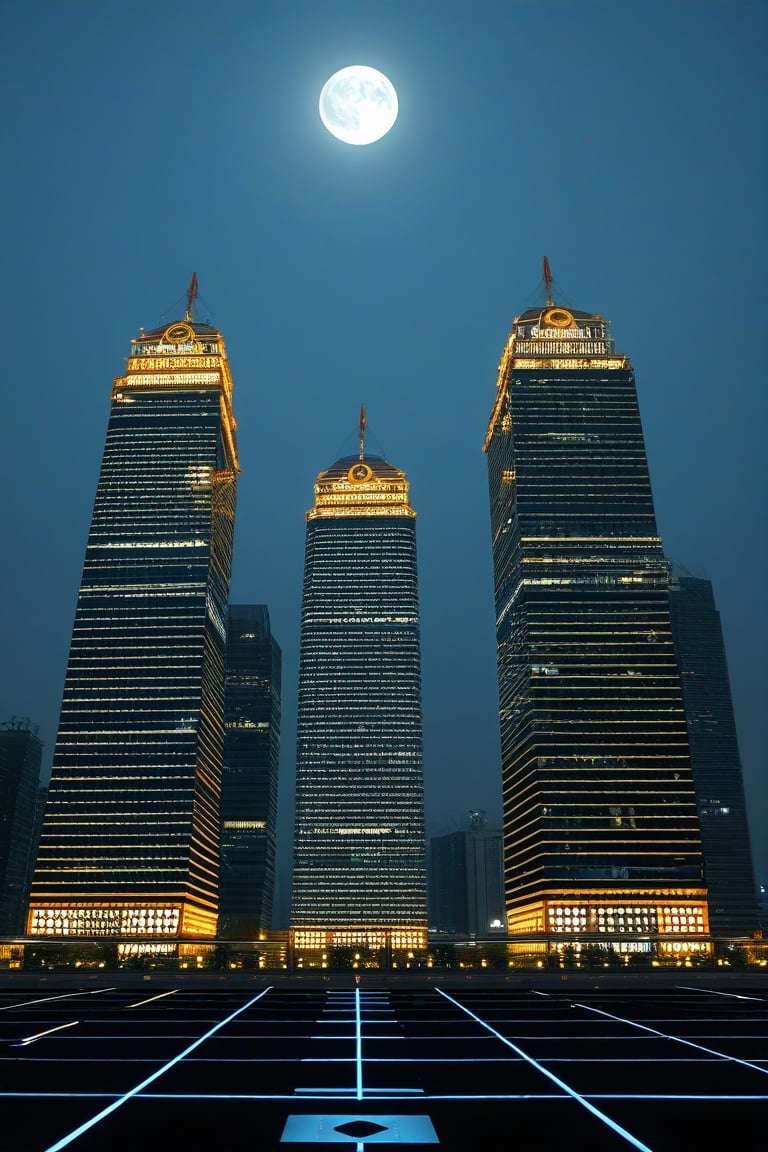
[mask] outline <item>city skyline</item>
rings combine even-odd
[[[14,562],[3,569],[4,628],[14,659],[3,667],[3,714],[29,715],[39,724],[50,764],[82,556],[108,412],[104,390],[127,333],[173,319],[192,270],[201,277],[200,313],[224,329],[237,383],[242,476],[232,599],[267,603],[285,658],[280,842],[289,842],[305,498],[316,464],[354,449],[356,409],[367,404],[370,441],[407,470],[419,516],[427,819],[431,833],[449,831],[467,807],[500,814],[493,611],[482,440],[488,414],[488,383],[513,315],[544,299],[538,269],[546,252],[566,299],[584,301],[611,317],[615,337],[634,358],[660,530],[670,557],[712,581],[723,622],[759,879],[768,876],[763,726],[766,556],[763,523],[765,391],[754,307],[765,257],[765,90],[760,44],[768,18],[761,4],[699,5],[693,25],[684,10],[651,2],[643,15],[604,5],[486,5],[481,20],[467,3],[399,5],[351,20],[344,5],[279,4],[222,6],[215,39],[178,52],[175,6],[136,4],[127,22],[77,0],[72,5],[6,6],[2,18],[7,57],[3,77],[17,109],[4,146],[10,178],[0,193],[8,222],[3,311],[23,356],[23,375],[6,386],[8,523]],[[388,137],[369,148],[351,149],[329,137],[316,114],[317,94],[330,73],[358,58],[381,68],[398,88],[401,115]],[[194,1],[184,12],[190,26],[205,27],[207,9]],[[454,660],[457,648],[475,671],[469,684]]]

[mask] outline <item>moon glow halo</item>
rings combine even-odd
[[[320,93],[319,108],[321,120],[329,132],[345,143],[363,145],[371,143],[383,137],[393,126],[398,114],[398,103],[396,91],[387,77],[373,68],[361,65],[353,65],[340,70],[329,78]]]

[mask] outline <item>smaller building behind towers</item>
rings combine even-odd
[[[231,605],[229,611],[225,671],[224,747],[221,800],[221,855],[219,936],[245,938],[262,934],[271,927],[275,877],[275,849],[278,785],[281,700],[281,650],[271,633],[268,609],[265,605]]]
[[[29,720],[13,718],[0,724],[0,935],[14,935],[24,930],[30,875],[30,856],[36,845],[37,813],[42,744]]]
[[[715,606],[712,585],[708,580],[682,576],[671,578],[670,591],[672,634],[680,673],[701,833],[709,907],[710,930],[714,936],[735,936],[749,934],[757,930],[759,920],[741,767],[720,615]]]
[[[506,934],[503,875],[502,829],[487,829],[485,813],[479,810],[468,812],[469,828],[431,838],[428,870],[429,922],[431,930],[484,937],[499,933]]]

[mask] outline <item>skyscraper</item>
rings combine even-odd
[[[318,476],[307,528],[299,681],[295,855],[291,922],[297,946],[350,945],[413,947],[426,943],[426,893],[423,809],[420,653],[415,524],[406,475],[381,457],[364,454],[362,415],[359,456],[341,458]]]
[[[221,332],[192,318],[197,279],[193,277],[185,319],[148,331],[133,339],[125,375],[114,380],[110,416],[77,606],[52,775],[30,905],[28,931],[35,935],[140,937],[215,934],[218,908],[219,798],[223,733],[224,652],[238,463],[232,409],[232,381]]]
[[[633,371],[626,357],[617,353],[603,317],[552,303],[550,266],[545,262],[546,304],[516,317],[499,366],[496,398],[486,438],[494,563],[503,784],[506,900],[509,932],[600,933],[609,942],[637,933],[695,940],[708,932],[699,832],[682,700],[672,641],[666,567],[655,519]]]
[[[440,931],[487,936],[506,928],[504,904],[502,846],[502,830],[486,828],[485,812],[473,809],[469,814],[469,828],[430,838],[429,847],[429,925]]]
[[[281,651],[271,632],[268,608],[264,605],[231,605],[229,609],[225,671],[224,752],[221,799],[221,870],[219,935],[247,937],[271,929],[275,876],[275,847],[278,789],[281,697]]]
[[[715,605],[711,581],[682,576],[671,579],[670,592],[672,631],[681,678],[699,816],[709,902],[710,927],[713,935],[729,936],[753,933],[758,927],[757,902],[741,768],[728,671],[719,612]]]
[[[28,892],[29,856],[36,829],[36,812],[42,751],[42,744],[29,720],[14,717],[0,724],[0,935],[18,934],[24,930]]]

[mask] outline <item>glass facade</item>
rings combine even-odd
[[[720,616],[715,605],[712,586],[709,580],[680,576],[671,580],[672,631],[681,676],[699,815],[709,901],[710,928],[714,935],[729,936],[751,934],[758,928],[757,902],[741,767]]]
[[[260,934],[271,928],[275,878],[275,848],[279,770],[281,651],[271,632],[268,610],[265,605],[232,605],[229,609],[225,672],[224,752],[221,799],[221,873],[219,935],[242,938]]]
[[[326,928],[336,943],[350,943],[379,929],[399,944],[424,944],[426,937],[426,894],[423,804],[420,651],[415,525],[405,475],[381,458],[363,455],[341,459],[317,479],[315,505],[308,515],[302,615],[298,721],[295,853],[291,922],[297,944],[329,943]]]
[[[224,648],[238,466],[231,405],[232,383],[222,337],[215,328],[192,322],[189,312],[186,321],[141,334],[132,344],[126,375],[115,380],[107,435],[80,586],[49,793],[32,890],[28,926],[30,934],[68,936],[215,934],[218,907],[219,801],[223,731]]]
[[[516,318],[499,369],[496,399],[486,439],[494,564],[503,785],[506,904],[509,931],[598,932],[609,936],[632,931],[705,934],[707,926],[700,841],[682,698],[671,633],[667,570],[657,532],[633,370],[625,357],[618,355],[603,318],[550,303]]]

